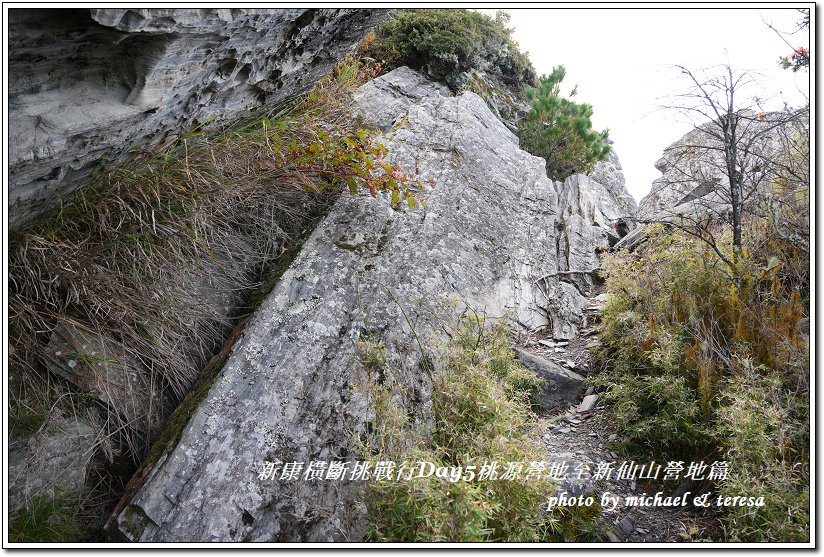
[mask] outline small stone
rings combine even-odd
[[[68,366],[69,367],[73,369],[76,367],[77,363],[77,361],[72,359],[73,360],[68,360],[67,364]]]
[[[634,531],[635,527],[633,521],[628,517],[624,517],[618,522],[618,526],[622,532],[626,534],[630,534]]]
[[[571,431],[571,429],[567,427],[563,427],[558,429],[558,431],[563,434],[569,434]]]
[[[608,441],[610,442],[614,442],[618,439],[618,435],[614,433],[608,437]]]
[[[576,367],[576,365],[574,361],[568,359],[564,361],[565,365],[571,369],[575,369]]]
[[[582,421],[582,420],[573,418],[568,420],[571,424],[577,425],[583,422]]]
[[[585,393],[586,396],[592,395],[594,393],[595,387],[593,386],[589,386]]]
[[[554,349],[555,353],[561,353],[566,352],[565,348],[557,347],[555,348]]]
[[[543,346],[551,348],[555,347],[555,343],[550,341],[544,340],[539,340],[538,343]]]
[[[591,410],[594,408],[599,399],[598,395],[592,394],[584,397],[578,408],[578,412],[583,412]]]
[[[610,542],[615,543],[620,543],[623,541],[612,531],[608,531],[607,533],[607,537]]]

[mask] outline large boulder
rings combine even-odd
[[[354,461],[354,441],[370,419],[369,407],[357,388],[363,378],[356,345],[359,338],[382,343],[411,400],[418,401],[418,421],[431,419],[430,390],[426,363],[443,338],[438,333],[468,307],[529,329],[548,325],[573,335],[583,301],[573,286],[561,281],[555,220],[559,217],[558,194],[546,175],[544,161],[519,150],[517,139],[473,92],[454,97],[402,68],[364,86],[357,96],[360,112],[376,115],[387,133],[380,141],[388,147],[390,159],[426,184],[433,181],[425,206],[393,208],[384,196],[373,199],[367,194],[342,197],[308,239],[304,247],[237,341],[227,364],[176,443],[151,468],[141,472],[142,484],[120,506],[107,527],[113,537],[138,541],[360,541],[365,532],[363,508],[355,504],[354,484],[344,481],[294,481],[258,478],[263,462]]]
[[[216,126],[234,120],[256,107],[301,95],[332,68],[370,28],[387,16],[386,10],[358,9],[57,9],[15,8],[9,9],[9,137],[9,221],[16,228],[59,203],[60,198],[71,191],[101,162],[115,158],[144,143],[167,144],[198,125]]]

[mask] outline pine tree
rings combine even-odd
[[[547,176],[556,180],[562,180],[572,174],[589,172],[595,163],[606,158],[610,150],[608,142],[608,129],[598,133],[592,129],[591,117],[594,112],[590,104],[579,104],[560,95],[561,84],[565,76],[565,66],[556,66],[551,73],[540,77],[538,87],[528,89],[527,94],[532,103],[532,108],[521,124],[519,133],[522,148],[535,155],[546,159]],[[574,97],[577,92],[577,87],[571,91],[569,97]]]

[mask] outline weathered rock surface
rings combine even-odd
[[[650,192],[639,203],[638,220],[668,220],[693,213],[723,215],[730,210],[729,180],[722,142],[717,137],[720,132],[719,124],[708,123],[697,127],[665,149],[663,157],[655,163],[655,168],[662,172],[662,176],[654,181]],[[743,113],[739,120],[738,170],[743,175],[744,198],[754,199],[753,192],[767,186],[773,165],[779,160],[778,155],[790,145],[797,133],[808,133],[809,120],[808,113],[801,111],[793,119],[784,113]]]
[[[697,146],[708,144],[708,132],[702,128],[696,128],[664,150],[664,156],[655,163],[655,168],[662,172],[662,176],[654,180],[650,191],[640,202],[638,215],[640,220],[659,220],[669,218],[681,212],[692,212],[696,207],[695,202],[719,204],[720,200],[718,194],[727,185],[724,176],[723,151],[715,152]],[[713,146],[718,143],[712,139]]]
[[[364,534],[363,509],[354,504],[353,486],[347,482],[258,480],[262,462],[353,461],[353,436],[366,427],[370,413],[357,388],[364,372],[357,359],[355,339],[381,341],[420,410],[418,420],[428,420],[429,386],[421,352],[435,352],[440,328],[468,306],[491,317],[503,317],[530,330],[548,324],[560,334],[574,334],[583,299],[573,285],[559,281],[558,237],[554,224],[560,213],[556,189],[545,173],[543,160],[519,150],[514,136],[473,92],[451,98],[434,86],[427,95],[416,81],[414,96],[398,89],[414,77],[400,69],[366,86],[358,97],[362,112],[377,115],[382,126],[392,129],[383,139],[392,160],[425,182],[435,181],[424,208],[392,208],[385,197],[343,196],[310,237],[296,259],[248,325],[218,379],[174,447],[160,459],[126,506],[108,524],[112,536],[141,541],[359,541]],[[401,111],[393,118],[389,106]]]
[[[404,66],[391,71],[392,79],[375,79],[365,84],[355,93],[356,109],[363,118],[379,128],[384,132],[389,132],[397,122],[400,125],[410,107],[428,96],[452,96],[450,90],[444,85],[429,80],[419,73]]]
[[[541,409],[546,412],[550,412],[580,400],[586,389],[585,378],[573,371],[567,370],[551,361],[516,347],[515,352],[518,359],[524,367],[533,371],[541,378],[546,381],[545,385],[540,389],[538,395]]]
[[[94,452],[92,448],[99,430],[80,417],[61,417],[50,421],[50,428],[44,428],[28,438],[25,446],[13,439],[9,448],[8,472],[9,476],[9,511],[14,512],[23,506],[31,497],[75,497],[84,487],[86,480],[86,474]]]
[[[558,193],[560,210],[555,224],[557,231],[557,251],[561,260],[560,275],[562,279],[576,287],[581,294],[588,295],[593,283],[592,274],[600,265],[599,253],[612,247],[635,226],[636,203],[626,189],[624,176],[616,154],[612,151],[607,160],[598,163],[588,175],[578,174],[569,177],[563,182],[554,182]]]
[[[274,103],[304,93],[321,77],[374,25],[388,15],[385,10],[355,9],[9,9],[9,170],[9,219],[12,227],[20,226],[59,202],[60,197],[73,190],[99,163],[115,158],[138,144],[167,143],[201,123],[213,126],[234,120],[264,103]]]

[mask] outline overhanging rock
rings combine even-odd
[[[263,104],[273,104],[305,93],[323,76],[365,35],[367,30],[388,16],[387,10],[363,9],[114,9],[73,9],[9,8],[9,136],[16,139],[9,144],[9,222],[18,228],[59,203],[60,198],[75,189],[100,163],[115,159],[139,144],[168,144],[198,125],[216,126],[234,121]]]
[[[248,325],[220,375],[177,442],[145,476],[145,481],[108,524],[111,535],[135,541],[361,541],[365,532],[364,509],[356,504],[353,484],[342,481],[258,480],[263,461],[297,462],[354,460],[353,441],[369,418],[369,410],[355,388],[360,380],[355,341],[364,336],[383,343],[412,400],[419,400],[419,421],[427,422],[431,387],[421,364],[422,350],[433,352],[440,328],[466,307],[531,328],[566,319],[551,308],[573,306],[580,302],[553,277],[559,270],[554,222],[558,211],[556,190],[545,174],[544,161],[519,150],[516,139],[474,93],[451,97],[434,87],[406,103],[397,102],[393,79],[420,79],[404,70],[388,74],[363,88],[358,96],[361,111],[386,116],[386,105],[397,106],[399,112],[383,141],[393,161],[425,182],[434,181],[425,206],[392,208],[384,196],[373,199],[366,194],[341,197]],[[545,298],[548,282],[555,297]],[[576,323],[562,323],[573,331]]]

